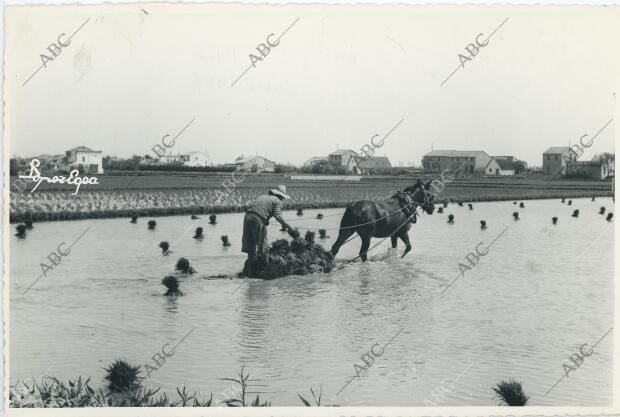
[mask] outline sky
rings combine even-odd
[[[389,157],[393,165],[419,165],[423,155],[432,149],[484,150],[491,155],[512,155],[532,165],[542,165],[542,153],[549,147],[576,143],[585,134],[592,136],[617,115],[616,94],[619,70],[617,45],[620,29],[618,8],[593,7],[471,6],[378,6],[171,4],[144,4],[136,5],[42,6],[11,6],[6,9],[5,125],[10,156],[62,153],[81,144],[120,157],[149,154],[166,133],[174,137],[193,120],[170,148],[171,152],[205,151],[213,163],[229,162],[238,156],[259,154],[278,162],[300,164],[314,156],[324,156],[340,147],[358,151],[374,138],[391,132],[374,155]],[[614,152],[615,120],[601,132],[581,159],[589,159],[599,152]],[[45,49],[63,33],[69,35],[87,21],[66,47],[29,79],[42,63],[40,54],[52,55]],[[465,49],[468,44],[483,40],[497,30],[473,58]],[[276,39],[288,28],[279,41],[263,58],[256,46]],[[460,68],[459,54],[472,58]]]

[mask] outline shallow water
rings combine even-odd
[[[509,202],[475,203],[473,210],[452,204],[442,214],[422,215],[410,232],[414,250],[402,260],[389,253],[389,238],[370,253],[374,262],[355,262],[334,273],[291,277],[269,281],[232,279],[204,280],[202,275],[235,274],[243,268],[244,254],[240,253],[242,214],[218,215],[217,225],[183,216],[157,218],[156,231],[146,230],[147,217],[131,225],[127,218],[38,223],[25,239],[10,238],[11,383],[44,374],[67,378],[90,375],[96,387],[104,376],[103,368],[119,357],[135,364],[156,366],[151,357],[191,332],[146,384],[169,391],[182,384],[220,399],[230,384],[217,378],[233,377],[243,364],[261,386],[253,388],[275,405],[301,406],[297,392],[308,398],[310,388],[323,386],[323,405],[395,406],[452,405],[496,405],[491,386],[505,378],[521,380],[532,405],[611,405],[612,395],[612,333],[600,342],[593,355],[545,396],[548,389],[564,374],[563,364],[584,343],[595,344],[613,325],[613,225],[597,212],[601,205],[614,212],[611,198],[575,199],[571,208],[557,200],[526,201],[523,210]],[[343,209],[307,210],[302,218],[287,210],[285,217],[301,227],[337,229]],[[182,297],[165,297],[161,280],[183,255],[199,273],[181,282]],[[40,263],[63,241],[69,244],[90,227],[65,258],[23,295],[24,291],[41,273]],[[458,262],[469,265],[464,256],[486,247],[496,238],[486,254],[440,295],[459,273]],[[373,348],[380,355],[357,379],[354,364],[365,366],[361,356]],[[342,248],[336,260],[356,257],[361,241],[357,238]],[[162,256],[157,244],[168,239],[174,254]],[[273,221],[269,229],[270,240],[286,236]],[[201,241],[192,240],[193,230],[202,225],[206,238]],[[330,229],[324,247],[330,248],[338,233]],[[224,249],[219,238],[227,233],[233,246]],[[455,214],[455,225],[446,224],[448,214]],[[479,220],[486,219],[488,230],[480,231]],[[440,385],[453,388],[438,396]],[[569,216],[575,208],[581,211],[578,219]],[[559,216],[558,226],[551,225],[551,216]],[[314,219],[319,210],[327,216],[321,220]],[[521,220],[512,220],[513,211],[519,211]]]

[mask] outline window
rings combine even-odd
[[[85,162],[85,158],[86,157],[82,156],[82,162]]]
[[[558,155],[555,155],[555,159],[557,162],[558,158]]]

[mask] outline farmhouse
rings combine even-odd
[[[240,157],[236,158],[234,163],[230,165],[238,167],[239,170],[243,171],[256,172],[260,171],[265,172],[274,172],[275,168],[275,162],[268,159],[262,156],[256,156],[244,157],[242,154]]]
[[[488,167],[493,158],[483,151],[432,150],[423,157],[422,164],[425,171],[434,174],[439,174],[446,169],[451,173],[459,169],[456,175],[498,175],[493,173],[500,168],[497,162]],[[488,169],[492,170],[490,174]]]
[[[329,163],[335,166],[343,166],[350,172],[356,172],[357,168],[357,164],[354,157],[359,156],[355,151],[348,149],[339,149],[329,154],[328,159]]]
[[[562,175],[566,174],[566,167],[569,162],[573,162],[577,160],[577,154],[567,146],[565,147],[552,147],[543,153],[543,170],[545,174],[550,175],[560,174]]]
[[[208,162],[208,157],[204,152],[196,151],[186,153],[173,155],[172,154],[164,155],[160,156],[156,161],[157,163],[162,164],[181,164],[185,166],[191,166],[195,167],[200,166],[207,166]]]
[[[608,165],[602,161],[599,160],[595,161],[571,161],[566,164],[566,175],[578,178],[600,180],[606,179],[610,174]]]
[[[102,151],[96,151],[84,146],[79,146],[66,151],[65,156],[66,163],[69,170],[78,169],[80,173],[95,174],[103,174],[102,157]]]
[[[378,170],[391,168],[391,163],[387,157],[364,157],[356,156],[354,157],[356,164],[357,172],[363,175],[367,175],[375,172]]]
[[[311,166],[316,165],[327,162],[329,158],[325,157],[313,157],[304,162],[304,166]]]
[[[492,157],[488,164],[485,168],[485,175],[490,176],[515,176],[515,161],[514,157],[499,157]]]

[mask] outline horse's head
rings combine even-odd
[[[433,214],[434,210],[434,194],[430,190],[431,181],[430,181],[422,186],[422,184],[419,180],[420,187],[417,183],[413,188],[415,189],[411,195],[414,201],[415,205],[420,207],[428,214]]]

